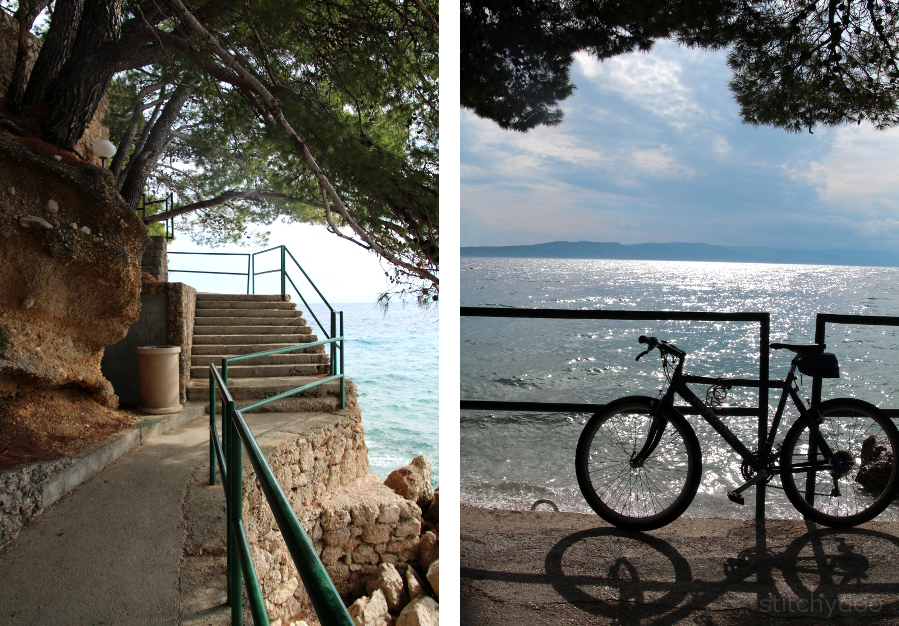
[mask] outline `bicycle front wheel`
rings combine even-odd
[[[632,467],[631,460],[645,445],[657,400],[647,397],[626,397],[612,402],[588,421],[581,434],[576,452],[576,473],[581,491],[591,508],[606,521],[622,529],[637,531],[647,531],[667,525],[685,511],[697,492],[701,475],[701,455],[698,441],[692,428],[680,414],[674,411],[664,411],[666,424],[658,444],[640,467]]]
[[[807,519],[826,526],[841,528],[854,526],[870,520],[881,513],[891,503],[899,483],[899,432],[889,418],[874,405],[855,399],[835,399],[822,402],[819,407],[821,421],[818,425],[821,435],[833,452],[841,467],[827,462],[812,437],[807,423],[802,417],[792,425],[786,436],[781,453],[781,477],[785,493],[796,509]]]

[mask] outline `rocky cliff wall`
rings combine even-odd
[[[100,362],[104,347],[122,339],[139,314],[140,277],[138,263],[147,240],[146,228],[122,200],[109,173],[97,168],[76,166],[31,152],[14,137],[0,135],[0,326],[9,338],[0,342],[0,399],[29,388],[71,386],[83,389],[106,406],[117,405],[111,386],[100,373]]]

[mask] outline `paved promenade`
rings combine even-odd
[[[0,625],[158,624],[223,624],[224,578],[218,575],[224,538],[224,499],[221,488],[202,485],[208,474],[208,417],[202,417],[144,443],[114,462],[53,505],[0,552]],[[191,560],[196,552],[203,552],[203,559]]]
[[[785,623],[797,626],[827,623],[842,624],[899,624],[899,523],[871,522],[856,529],[841,531],[822,529],[800,521],[770,520],[761,527],[750,521],[723,519],[681,519],[663,529],[643,534],[622,532],[594,516],[567,513],[498,511],[463,507],[461,513],[461,623],[469,625],[510,624],[721,625]]]

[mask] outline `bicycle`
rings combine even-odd
[[[742,458],[741,472],[746,482],[726,494],[731,501],[744,505],[742,492],[779,474],[788,500],[805,518],[822,525],[843,528],[867,522],[885,510],[899,490],[899,432],[888,416],[870,403],[850,398],[828,400],[808,408],[798,394],[796,370],[809,377],[839,378],[839,365],[835,355],[824,352],[825,345],[772,343],[770,347],[795,352],[787,376],[782,380],[723,379],[683,374],[686,352],[667,342],[640,335],[638,342],[649,346],[636,360],[658,348],[669,387],[660,399],[643,396],[624,397],[609,403],[589,419],[579,438],[576,455],[576,473],[581,492],[593,510],[604,520],[624,530],[649,531],[670,524],[688,508],[698,489],[702,471],[700,444],[691,425],[673,403],[676,394],[694,408]],[[763,448],[753,452],[717,417],[714,400],[705,405],[687,386],[688,382],[711,385],[707,398],[733,387],[762,387],[783,390]],[[789,396],[801,415],[788,430],[783,442],[775,446],[774,440]]]

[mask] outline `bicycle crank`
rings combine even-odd
[[[770,477],[766,471],[763,471],[741,486],[727,493],[728,499],[737,504],[741,505],[745,505],[745,501],[742,492],[749,488],[762,482],[767,481]]]

